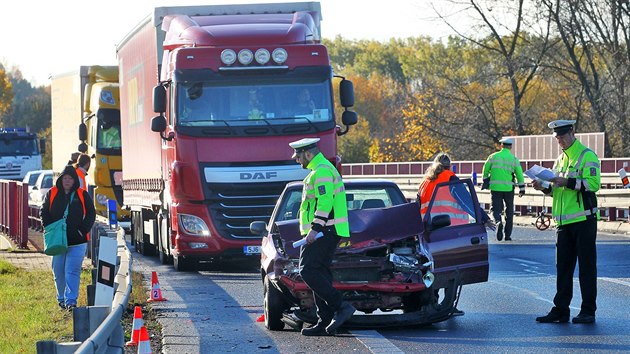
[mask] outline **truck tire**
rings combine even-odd
[[[285,303],[279,290],[270,284],[268,277],[265,276],[264,281],[264,305],[265,327],[270,330],[275,331],[279,331],[284,329],[284,322],[282,321],[283,313],[286,308]]]
[[[185,271],[190,271],[195,270],[197,262],[195,260],[191,260],[183,257],[184,256],[173,256],[173,265],[176,271],[184,272]]]
[[[160,260],[161,264],[170,264],[172,261],[169,250],[170,245],[169,244],[169,234],[170,234],[168,226],[168,219],[158,218],[159,232],[157,252]]]

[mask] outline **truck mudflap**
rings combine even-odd
[[[460,296],[462,285],[460,281],[456,279],[452,279],[448,282],[449,286],[445,290],[444,297],[440,303],[436,304],[423,306],[420,310],[401,314],[355,314],[342,326],[345,328],[379,328],[405,326],[420,325],[427,325],[444,321],[450,318],[453,314]],[[282,321],[286,324],[295,329],[301,329],[304,323],[314,324],[318,321],[313,311],[307,312],[298,309],[294,311],[285,312]]]

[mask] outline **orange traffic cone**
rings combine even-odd
[[[134,312],[134,316],[132,326],[133,332],[132,330],[131,340],[126,343],[126,346],[137,346],[139,342],[141,326],[142,328],[143,326],[142,311],[140,306],[135,306]]]
[[[151,284],[152,282],[151,294],[150,298],[146,301],[150,302],[163,301],[167,301],[167,299],[162,297],[160,286],[158,279],[157,272],[153,271],[152,274],[152,279]]]
[[[152,352],[149,338],[148,333],[145,326],[142,326],[140,332],[140,337],[138,345],[138,349],[137,353],[140,354],[152,354]]]

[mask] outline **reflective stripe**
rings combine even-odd
[[[306,225],[301,225],[301,233],[304,234],[310,230],[311,229],[311,225],[309,224],[304,224]]]
[[[507,185],[515,185],[515,183],[510,181],[500,181],[496,180],[492,181],[491,179],[490,185],[494,184]]]
[[[592,209],[591,209],[575,213],[566,215],[558,215],[557,218],[561,221],[568,221],[584,216],[588,216],[596,214],[598,212],[598,208],[594,208]]]
[[[456,202],[449,201],[445,200],[436,200],[433,205],[435,207],[444,206],[448,206],[453,207],[459,209],[460,207],[458,203]]]
[[[426,208],[427,208],[430,203],[431,202],[424,202],[426,203],[422,203],[421,206],[421,210],[425,209]]]
[[[584,165],[584,167],[593,167],[600,168],[600,164],[596,162],[586,162]]]
[[[333,193],[336,194],[340,193],[345,191],[345,188],[342,186],[340,187],[336,189],[335,189]]]
[[[303,197],[306,199],[312,199],[316,198],[316,195],[314,194],[308,194]]]
[[[312,222],[312,223],[317,224],[322,226],[326,225],[326,221],[322,219],[316,218],[314,218]]]
[[[333,182],[333,178],[331,177],[319,177],[321,178],[317,178],[314,182],[314,184],[320,184],[326,182]]]
[[[439,212],[432,215],[447,215],[452,219],[458,219],[465,220],[469,220],[468,214],[464,215],[465,214],[460,214],[444,212]]]
[[[501,165],[497,166],[493,165],[492,167],[493,169],[496,168],[505,170],[511,173],[512,171],[513,173],[514,166],[503,166]]]
[[[348,218],[347,217],[343,217],[341,218],[330,219],[326,222],[326,226],[329,226],[345,222],[348,222]]]
[[[327,219],[328,218],[328,214],[324,212],[317,210],[316,210],[314,215],[317,216],[322,217]]]
[[[583,181],[582,179],[576,179],[575,189],[574,187],[574,189],[579,191],[581,189]]]

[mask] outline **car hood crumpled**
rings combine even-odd
[[[336,253],[358,253],[366,250],[379,248],[393,242],[423,233],[423,226],[418,203],[412,202],[386,208],[364,209],[350,210],[348,216],[351,236],[348,243],[343,237]],[[299,256],[299,250],[291,247],[292,243],[302,238],[299,232],[299,223],[297,219],[276,222],[281,238],[285,241],[287,256],[294,257]]]

